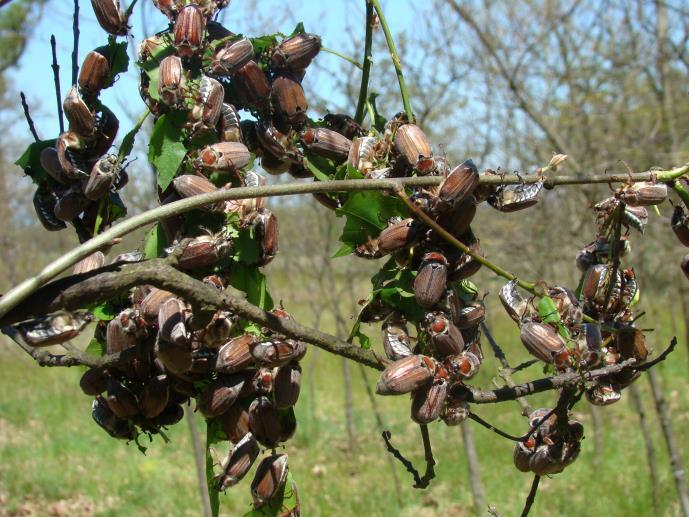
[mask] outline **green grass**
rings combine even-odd
[[[144,457],[134,445],[111,439],[91,421],[89,399],[78,390],[79,369],[39,369],[19,350],[3,342],[0,352],[0,514],[22,512],[115,515],[199,515],[199,501],[188,429],[185,421],[169,430],[170,444],[156,438]],[[460,429],[437,423],[430,426],[437,466],[437,476],[428,490],[413,490],[411,477],[398,462],[393,467],[402,484],[401,507],[397,500],[390,466],[357,365],[351,367],[354,397],[355,444],[348,443],[345,422],[341,360],[313,348],[304,361],[302,395],[296,409],[299,425],[297,434],[286,446],[291,468],[298,485],[304,515],[464,515],[472,513],[472,499]],[[648,472],[642,439],[629,397],[625,395],[620,403],[600,410],[603,426],[603,451],[595,458],[590,414],[584,402],[577,406],[575,415],[584,423],[587,433],[580,458],[562,474],[542,481],[532,514],[597,515],[646,515],[652,513]],[[512,444],[472,422],[487,502],[494,505],[503,516],[519,514],[532,479],[511,466]],[[688,444],[689,397],[686,348],[683,344],[660,368],[679,445]],[[376,397],[376,401],[395,445],[421,468],[423,455],[418,429],[409,418],[408,397]],[[679,510],[665,448],[652,405],[646,379],[638,381],[652,429],[660,475],[660,514],[677,515]],[[525,422],[514,402],[473,408],[480,416],[513,434],[525,432]],[[250,508],[249,478],[221,497],[221,512],[226,515],[241,515]],[[510,323],[495,316],[494,331],[514,364],[527,358]],[[494,362],[486,349],[487,358],[475,384],[488,388],[495,373]],[[669,323],[661,320],[654,345],[658,351],[669,341]],[[529,398],[534,407],[553,405],[556,395],[549,393]],[[540,376],[537,366],[517,375],[517,382]],[[307,321],[306,307],[295,308],[297,317]],[[370,384],[377,380],[376,372],[368,371]],[[682,450],[685,463],[689,460],[686,449]]]

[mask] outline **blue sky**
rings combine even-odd
[[[11,74],[16,90],[22,90],[26,93],[38,131],[42,138],[56,137],[59,131],[56,114],[55,96],[51,69],[50,34],[56,35],[63,98],[71,82],[72,16],[72,0],[51,0],[47,4],[44,14],[19,65]],[[235,32],[245,32],[251,36],[258,35],[246,31],[245,16],[251,16],[255,19],[266,19],[268,25],[262,33],[290,31],[298,21],[303,21],[308,31],[321,34],[325,46],[338,50],[347,49],[346,35],[342,30],[346,24],[361,24],[360,38],[364,37],[363,24],[364,2],[355,0],[292,1],[288,4],[290,12],[285,16],[285,2],[278,0],[260,0],[254,3],[249,0],[233,0],[224,13],[224,24]],[[128,120],[127,111],[133,117],[143,111],[144,106],[139,96],[130,94],[136,91],[137,69],[132,64],[128,73],[120,78],[121,84],[103,93],[102,101],[116,113],[121,121],[120,138],[132,123]],[[92,49],[105,43],[108,39],[95,20],[90,1],[81,0],[79,62]],[[414,19],[409,0],[390,0],[381,2],[393,33],[413,29]],[[320,93],[333,90],[329,72],[340,72],[341,61],[333,55],[322,53],[318,58],[319,65],[326,69],[326,73],[312,74],[306,88],[319,88]],[[135,49],[142,38],[142,6],[151,0],[139,0],[132,20]],[[165,28],[166,18],[149,8],[148,25],[154,33]],[[358,70],[352,67],[352,73],[359,74]],[[339,98],[338,103],[344,103],[345,99]]]

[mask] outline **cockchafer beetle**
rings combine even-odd
[[[556,474],[561,472],[564,470],[564,466],[558,461],[550,455],[549,449],[549,445],[541,445],[534,451],[529,460],[529,469],[537,475],[543,475]]]
[[[33,205],[38,218],[43,227],[48,231],[58,231],[66,228],[66,224],[55,216],[54,212],[55,206],[58,200],[57,194],[46,187],[39,186],[33,197]]]
[[[599,381],[585,392],[586,399],[592,404],[598,406],[605,406],[610,405],[620,400],[621,394],[619,390],[612,384]]]
[[[534,205],[538,202],[538,196],[543,186],[543,180],[542,178],[535,182],[512,185],[504,185],[499,187],[496,193],[488,198],[488,203],[501,212],[512,212],[528,208]]]
[[[255,364],[255,360],[251,353],[251,345],[256,342],[256,338],[250,334],[246,334],[241,336],[233,338],[222,346],[219,350],[217,356],[215,370],[224,373],[232,373],[241,371]]]
[[[118,157],[115,155],[105,155],[97,161],[92,168],[89,178],[84,181],[83,192],[86,198],[93,201],[99,200],[107,195],[111,189],[118,169]]]
[[[291,165],[292,165],[289,161],[280,159],[268,152],[265,152],[261,157],[260,163],[262,168],[267,172],[272,175],[279,175],[289,171]]]
[[[199,340],[205,347],[216,349],[227,341],[233,328],[236,319],[230,312],[218,310],[214,313],[211,320],[199,333]]]
[[[291,73],[282,73],[273,79],[271,90],[271,100],[278,118],[297,129],[301,128],[304,124],[306,120],[306,113],[308,106],[303,89],[299,81]]]
[[[458,354],[464,349],[464,341],[460,331],[450,320],[448,316],[441,312],[431,312],[426,315],[426,327],[435,351],[434,356],[440,358]]]
[[[234,404],[229,410],[219,417],[220,424],[228,439],[229,440],[236,444],[249,432],[249,415],[247,410],[240,404]]]
[[[112,437],[119,439],[125,439],[130,440],[135,438],[128,422],[117,417],[108,406],[104,398],[99,395],[93,401],[91,414],[94,421]]]
[[[133,263],[140,262],[145,260],[145,253],[140,251],[132,251],[119,254],[112,259],[111,264],[116,264]]]
[[[281,436],[281,422],[277,410],[270,400],[264,396],[259,396],[253,400],[249,407],[249,426],[250,430],[259,442],[266,447],[274,447],[279,443]]]
[[[142,299],[140,305],[141,316],[148,322],[152,322],[157,319],[162,304],[169,299],[175,297],[174,293],[153,287],[152,287]]]
[[[162,102],[171,107],[176,107],[181,105],[183,98],[183,91],[185,83],[185,78],[184,69],[180,57],[173,55],[169,55],[160,62],[159,71],[158,93]]]
[[[107,389],[107,383],[109,378],[109,374],[106,370],[99,368],[90,368],[84,373],[80,379],[80,387],[84,394],[94,396],[101,394]]]
[[[263,459],[256,470],[255,476],[251,484],[251,492],[255,507],[259,508],[263,506],[276,496],[285,484],[287,478],[288,468],[288,457],[285,453],[278,455],[272,455]]]
[[[176,177],[173,181],[174,188],[181,197],[186,198],[202,194],[210,193],[219,190],[216,186],[205,177],[198,175],[183,175]],[[222,212],[224,207],[223,202],[219,202],[201,206],[201,209],[213,212]]]
[[[547,363],[553,363],[559,355],[566,351],[565,343],[561,337],[551,326],[544,323],[534,322],[527,322],[521,325],[520,339],[530,354]]]
[[[278,252],[278,221],[276,216],[267,209],[263,208],[252,213],[248,218],[247,223],[254,228],[259,247],[259,256],[258,265],[264,266],[271,262]]]
[[[260,451],[259,443],[251,433],[247,433],[231,450],[227,458],[222,465],[223,472],[215,478],[216,490],[223,491],[239,483],[249,471]]]
[[[582,323],[576,337],[577,353],[583,366],[589,368],[597,366],[603,361],[603,353],[601,349],[602,343],[602,336],[599,325],[588,323]]]
[[[186,324],[188,311],[184,303],[180,300],[176,298],[170,298],[163,303],[159,309],[158,322],[159,329],[158,334],[159,340],[165,341],[182,347],[190,342],[190,335]]]
[[[387,227],[382,231],[378,237],[378,248],[384,253],[391,253],[400,249],[411,245],[417,240],[421,232],[422,226],[411,218],[404,219],[398,218],[392,218]]]
[[[259,65],[255,61],[251,60],[237,70],[233,77],[232,82],[237,92],[242,109],[252,107],[261,110],[266,108],[271,91],[271,85],[266,75]]]
[[[470,413],[469,405],[466,401],[452,397],[451,394],[447,396],[445,406],[441,414],[441,417],[445,424],[449,426],[455,426],[467,419]]]
[[[59,136],[56,143],[56,148],[59,162],[65,175],[71,180],[82,179],[87,177],[90,170],[85,152],[86,146],[84,140],[74,132],[68,131]]]
[[[108,108],[101,104],[96,111],[96,130],[94,140],[89,149],[92,157],[99,157],[106,153],[111,147],[117,135],[119,128],[119,121],[113,112]]]
[[[101,90],[108,86],[110,78],[110,65],[108,59],[96,50],[88,53],[84,59],[79,74],[78,81],[78,85],[82,94],[88,99],[93,99],[97,98]]]
[[[244,171],[244,173],[241,180],[244,186],[249,187],[256,188],[264,186],[266,183],[266,178],[260,174],[252,170]],[[263,213],[264,207],[264,197],[255,197],[242,200],[241,202],[244,213],[250,213],[256,211]]]
[[[235,36],[233,32],[229,30],[220,23],[213,20],[208,20],[206,26],[207,37],[208,41],[213,41]]]
[[[188,58],[193,57],[202,48],[204,41],[206,24],[206,20],[200,8],[195,4],[185,5],[180,11],[175,22],[173,33],[173,43],[181,57]]]
[[[467,253],[462,253],[457,260],[453,260],[448,275],[448,280],[452,282],[458,282],[470,278],[479,271],[482,265],[477,259]],[[473,253],[477,255],[482,255],[479,240],[475,240],[467,245]]]
[[[289,138],[287,134],[281,132],[268,122],[260,122],[256,128],[256,136],[262,150],[262,154],[267,153],[280,160],[285,160],[289,161],[291,156],[294,152],[290,152],[292,146]]]
[[[307,151],[317,155],[332,159],[335,163],[343,163],[347,160],[352,143],[353,142],[339,133],[325,128],[309,128],[301,133],[301,141]]]
[[[451,380],[456,381],[461,381],[471,379],[478,373],[481,363],[480,358],[472,352],[468,351],[463,351],[463,352],[445,357],[443,364],[449,375]]]
[[[376,391],[379,395],[397,395],[409,393],[430,382],[433,378],[437,370],[437,364],[432,358],[422,355],[412,355],[396,361],[389,365],[382,374],[377,384]]]
[[[448,263],[447,260],[443,254],[438,252],[428,252],[423,257],[416,276],[413,287],[415,297],[417,302],[421,307],[428,308],[432,307],[439,302],[444,293],[446,288]]]
[[[179,12],[180,6],[183,3],[178,0],[153,0],[154,6],[158,9],[167,17],[173,22],[177,16]]]
[[[618,307],[624,280],[623,272],[618,269],[614,270],[615,279],[611,279],[613,272],[613,265],[608,265],[599,264],[590,267],[584,277],[582,290],[582,294],[587,304],[591,304],[596,310],[605,310],[609,309],[614,310]],[[603,307],[609,292],[610,294],[607,307]],[[612,288],[609,287],[610,282],[614,282]]]
[[[225,43],[217,48],[212,58],[210,66],[210,72],[215,75],[220,76],[230,76],[245,65],[254,58],[254,51],[253,46],[250,40],[246,38],[242,38]]]
[[[274,377],[273,388],[273,398],[275,407],[279,410],[289,408],[295,405],[299,397],[300,391],[302,370],[298,363],[292,362],[284,366],[280,367]]]
[[[642,372],[638,370],[626,369],[606,377],[608,381],[619,390],[625,389],[638,380]]]
[[[396,361],[405,357],[412,355],[411,342],[406,325],[402,317],[397,313],[392,313],[385,321],[382,328],[383,339],[382,337],[384,351],[390,360]]]
[[[89,272],[103,267],[105,262],[105,258],[104,254],[100,251],[96,251],[78,262],[75,265],[73,269],[73,274],[75,275],[88,273]]]
[[[118,418],[126,420],[131,418],[138,414],[139,412],[137,399],[130,389],[121,382],[113,377],[109,377],[107,384],[107,391],[105,396],[105,400],[109,408]]]
[[[74,185],[66,190],[60,197],[54,207],[54,213],[57,218],[65,222],[69,222],[75,219],[88,207],[91,202],[84,195],[78,185]]]
[[[438,216],[437,221],[443,228],[456,238],[460,239],[469,227],[475,216],[477,209],[478,208],[472,196],[459,203],[452,208],[444,212]],[[438,235],[437,240],[442,239]]]
[[[646,182],[638,182],[623,190],[620,195],[621,200],[630,206],[636,207],[641,206],[650,206],[657,205],[665,201],[668,195],[666,183]]]
[[[169,387],[166,374],[150,377],[144,384],[138,399],[138,404],[139,410],[144,417],[150,419],[155,418],[163,412],[169,401]]]
[[[348,155],[347,164],[365,175],[366,175],[373,169],[375,160],[375,146],[377,141],[374,137],[366,136],[355,137],[352,143]]]
[[[220,236],[216,237],[211,235],[203,235],[193,239],[182,241],[181,245],[181,253],[178,259],[177,267],[184,270],[211,266],[224,259],[231,249],[232,245],[231,241]],[[168,254],[172,253],[177,248],[174,246],[165,250]]]
[[[221,108],[221,112],[219,120],[221,142],[242,142],[242,136],[240,128],[240,118],[235,107],[231,104],[223,103]]]
[[[561,318],[565,326],[570,327],[578,326],[581,322],[583,315],[579,302],[574,294],[569,288],[561,286],[548,287],[548,296],[552,299]]]
[[[472,160],[467,160],[453,169],[441,184],[438,193],[438,202],[435,208],[440,211],[447,210],[460,204],[472,195],[478,185],[479,179],[479,175],[478,170]]]
[[[220,142],[206,147],[201,150],[196,163],[203,168],[220,172],[233,173],[241,169],[247,165],[251,158],[249,151],[243,143],[239,142]]]
[[[689,219],[685,213],[684,208],[680,205],[676,205],[671,218],[671,226],[673,231],[680,242],[685,246],[689,247]]]
[[[245,382],[245,376],[236,374],[228,376],[220,376],[201,392],[198,399],[198,410],[207,418],[213,418],[223,414],[235,403]]]
[[[128,32],[127,20],[125,17],[125,13],[121,10],[119,0],[91,0],[94,12],[98,22],[103,29],[110,34],[117,36],[126,36]]]
[[[404,124],[397,129],[394,139],[394,147],[408,166],[417,170],[423,174],[430,174],[434,165],[432,149],[427,137],[423,131],[416,124]]]
[[[199,85],[195,103],[189,112],[188,116],[192,132],[197,132],[201,130],[214,130],[219,120],[221,114],[225,92],[223,86],[216,80],[207,76],[202,76]]]
[[[304,342],[291,339],[285,339],[283,340],[277,340],[254,342],[249,345],[251,354],[256,362],[261,365],[272,367],[282,366],[294,360],[298,361],[306,354],[306,345]]]
[[[529,462],[535,451],[533,447],[529,447],[528,443],[521,442],[517,442],[514,449],[513,454],[513,461],[516,468],[521,472],[530,472],[531,470]]]
[[[16,328],[19,332],[26,343],[33,347],[40,347],[49,346],[66,342],[78,336],[79,334],[92,319],[90,313],[67,313],[66,312],[43,317],[18,324]]]
[[[61,185],[67,185],[70,183],[70,179],[65,174],[60,163],[56,148],[52,147],[46,147],[41,151],[40,158],[40,164],[49,176]]]
[[[275,49],[272,54],[270,64],[272,69],[277,69],[288,68],[294,71],[301,70],[307,68],[313,59],[321,49],[321,40],[319,36],[313,34],[301,33],[283,40]]]
[[[344,114],[338,114],[328,113],[322,118],[328,128],[335,131],[352,140],[366,135],[366,131],[351,116]]]
[[[273,391],[274,373],[274,369],[262,367],[257,370],[250,370],[242,372],[245,379],[244,384],[240,393],[240,398],[250,397],[251,398],[260,395],[268,395]]]
[[[414,422],[421,424],[428,424],[438,419],[441,413],[444,408],[448,390],[448,384],[445,378],[436,378],[432,382],[420,387],[414,392],[411,409],[411,417]]]
[[[614,343],[623,360],[633,358],[639,361],[645,361],[649,353],[646,345],[645,334],[640,330],[629,325],[620,325],[617,332],[614,335]]]
[[[635,207],[626,205],[622,217],[621,221],[624,226],[633,228],[643,234],[648,220],[648,212],[646,208],[642,206]],[[613,214],[620,202],[616,197],[610,197],[594,205],[593,209],[596,213],[596,220],[598,225],[602,226],[606,225],[608,220]]]
[[[476,300],[460,308],[454,319],[455,324],[460,331],[477,325],[484,321],[486,312],[485,306],[483,302]]]

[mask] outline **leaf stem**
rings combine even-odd
[[[394,41],[382,9],[378,0],[370,0],[377,14],[388,45],[389,51],[397,76],[401,95],[405,112],[409,121],[413,123],[414,119],[409,98],[409,95],[403,73],[401,64],[401,60],[395,46]]]
[[[685,206],[689,209],[689,193],[683,185],[678,182],[671,182],[670,185],[672,189],[673,189],[683,202]]]
[[[366,103],[368,94],[368,86],[372,61],[372,57],[371,53],[372,49],[373,21],[373,5],[371,0],[366,0],[366,26],[364,55],[361,82],[357,107],[354,118],[357,123],[361,124],[365,116]],[[374,121],[372,116],[371,123],[373,127]]]
[[[332,54],[350,63],[359,69],[363,69],[364,67],[363,65],[354,59],[330,48],[322,46],[321,51]]]
[[[215,489],[213,481],[214,480],[213,465],[213,459],[210,452],[211,436],[211,427],[206,421],[206,443],[205,447],[206,465],[206,478],[211,508],[212,517],[217,517],[219,513],[219,492]]]

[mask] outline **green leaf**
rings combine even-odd
[[[356,246],[367,242],[369,238],[377,236],[387,225],[390,218],[396,216],[406,217],[408,208],[398,198],[376,192],[357,192],[351,194],[345,204],[335,211],[338,217],[346,216],[346,222],[339,240],[345,244]]]
[[[90,342],[85,349],[85,353],[88,355],[100,357],[105,355],[106,351],[105,345],[100,342],[94,338]]]
[[[182,112],[175,112],[162,115],[156,122],[150,140],[148,154],[148,158],[158,174],[158,185],[163,191],[167,189],[174,178],[186,154],[186,148],[182,142],[183,136],[182,126],[186,118],[186,114]]]
[[[385,126],[387,123],[387,119],[379,113],[376,104],[376,99],[381,95],[375,92],[371,92],[368,97],[367,101],[370,105],[374,114],[374,119],[372,122],[373,126],[380,132],[384,131]]]
[[[273,301],[267,290],[267,286],[266,277],[255,267],[247,265],[241,262],[237,262],[233,267],[230,279],[230,284],[234,287],[246,293],[247,297],[247,301],[265,310],[271,310],[274,306]]]
[[[253,38],[249,38],[253,45],[254,51],[258,56],[278,45],[278,40],[276,34],[272,34],[270,35],[266,35],[259,37]]]
[[[15,161],[15,165],[21,167],[28,176],[32,179],[35,184],[39,184],[48,179],[48,175],[43,168],[40,162],[40,156],[43,149],[55,146],[56,140],[54,139],[35,142],[29,145],[21,156]]]
[[[274,517],[280,515],[299,515],[298,509],[300,506],[296,488],[296,484],[293,479],[291,471],[288,471],[284,485],[270,501],[262,507],[253,509],[244,515],[244,517]]]
[[[461,300],[467,303],[471,302],[475,300],[478,294],[478,287],[474,283],[467,279],[465,279],[457,284],[457,293]]]
[[[157,224],[152,227],[146,235],[144,249],[146,259],[151,259],[160,257],[164,255],[164,251],[167,245],[167,238],[159,222]]]
[[[348,341],[351,342],[356,338],[362,348],[367,349],[371,349],[371,342],[370,337],[365,334],[361,331],[361,322],[357,321],[352,328],[352,329],[348,338]]]
[[[554,300],[548,296],[544,296],[539,301],[537,305],[537,310],[542,321],[556,326],[560,335],[567,340],[570,337],[568,329],[564,325]]]
[[[337,258],[350,255],[354,250],[356,248],[350,244],[342,244],[342,245],[335,253],[331,258]]]
[[[123,162],[131,153],[133,149],[135,138],[142,126],[144,122],[150,113],[151,112],[147,109],[143,115],[139,119],[135,125],[123,138],[118,154],[118,158],[120,162]]]
[[[207,447],[214,444],[224,442],[228,439],[223,429],[219,418],[214,418],[214,419],[206,421],[207,427]],[[201,390],[205,388],[210,382],[197,386],[196,381],[194,384],[197,389]]]
[[[326,181],[334,179],[337,169],[332,161],[326,158],[307,153],[304,157],[304,165],[313,173],[314,177],[320,181]]]
[[[291,33],[288,37],[289,38],[290,38],[298,34],[302,34],[306,33],[303,22],[298,22],[297,24]]]
[[[242,262],[248,265],[257,264],[259,260],[259,253],[258,244],[254,238],[252,230],[249,228],[244,228],[239,231],[237,237],[234,242],[234,257],[236,261]]]

